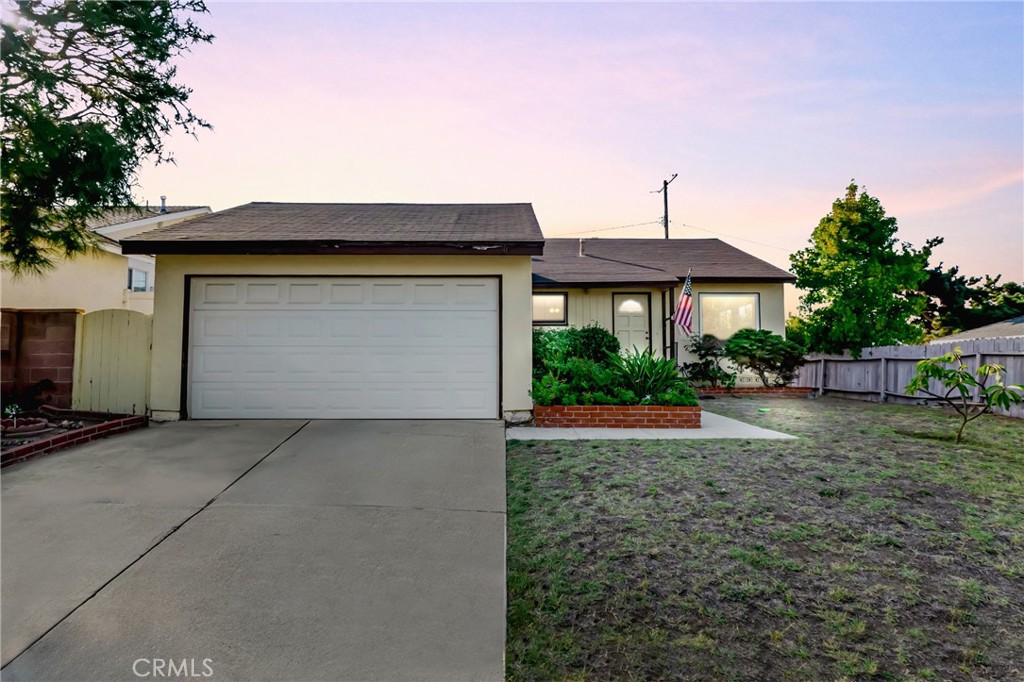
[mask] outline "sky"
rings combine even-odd
[[[675,238],[717,237],[783,268],[790,253],[806,246],[812,230],[854,179],[899,220],[899,238],[920,247],[933,235],[946,239],[932,257],[969,275],[1002,274],[1004,280],[1024,281],[1024,3],[749,3],[385,4],[212,2],[197,23],[217,36],[212,44],[196,46],[179,64],[179,80],[192,88],[191,108],[215,127],[194,138],[178,134],[169,141],[177,165],[144,166],[139,175],[140,201],[210,205],[215,211],[252,201],[313,202],[532,202],[545,236],[663,237],[661,182],[678,173],[669,188],[671,235]]]

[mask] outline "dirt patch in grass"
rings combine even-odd
[[[510,442],[508,452],[509,537],[508,677],[513,680],[634,679],[725,680],[833,680],[837,679],[974,680],[1020,679],[1024,670],[1024,422],[996,417],[979,419],[960,447],[953,444],[954,419],[942,410],[828,399],[720,399],[705,409],[801,437],[795,441],[646,441]]]

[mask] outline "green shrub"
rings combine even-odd
[[[533,333],[533,378],[538,381],[551,371],[559,372],[558,368],[572,359],[585,359],[601,365],[607,364],[608,353],[618,353],[620,348],[618,340],[607,330],[595,325],[581,328],[549,329],[534,328]]]
[[[677,388],[672,391],[661,393],[651,397],[647,404],[665,406],[695,406],[699,404],[698,398],[691,387],[684,385]]]
[[[599,363],[605,363],[609,354],[618,354],[621,348],[620,343],[616,337],[608,330],[595,324],[579,328],[569,328],[564,330],[565,340],[565,352],[567,356],[586,359]]]
[[[532,397],[536,405],[697,405],[696,397],[679,375],[674,361],[654,358],[649,350],[624,357],[619,356],[620,344],[611,333],[601,327],[590,326],[585,328],[552,330],[535,329],[533,333],[533,368]]]
[[[744,329],[735,333],[724,345],[725,356],[741,368],[748,368],[760,378],[764,386],[785,386],[795,378],[797,370],[804,362],[804,348],[767,330]]]
[[[720,385],[729,388],[735,387],[736,374],[725,369],[721,365],[721,361],[725,358],[724,343],[714,336],[709,335],[693,335],[683,348],[697,356],[697,361],[682,364],[681,368],[683,375],[687,379],[691,386],[707,386],[716,387]]]
[[[679,373],[679,369],[674,359],[655,357],[649,348],[622,356],[618,355],[608,355],[609,363],[623,386],[637,395],[640,399],[640,404],[691,404],[686,402],[678,403],[666,402],[678,398],[665,396],[682,396],[677,400],[687,400],[692,397],[692,404],[696,404],[696,396]]]

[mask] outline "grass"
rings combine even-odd
[[[991,416],[976,421],[960,446],[953,445],[954,419],[944,410],[837,400],[724,399],[707,404],[712,411],[801,437],[793,441],[584,441],[510,442],[508,449],[508,602],[507,673],[509,680],[867,680],[1013,680],[1024,668],[1024,422]]]

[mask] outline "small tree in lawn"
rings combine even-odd
[[[1024,402],[1024,385],[1006,385],[1002,378],[1005,367],[997,364],[982,364],[973,374],[962,359],[961,350],[958,346],[951,352],[940,357],[930,358],[918,362],[915,375],[905,389],[908,394],[923,393],[952,407],[961,418],[961,424],[957,430],[955,442],[959,445],[966,425],[996,407],[1007,409],[1013,404]],[[938,381],[946,389],[944,393],[935,393],[929,388],[932,380]],[[978,395],[977,403],[971,395],[976,388]]]

